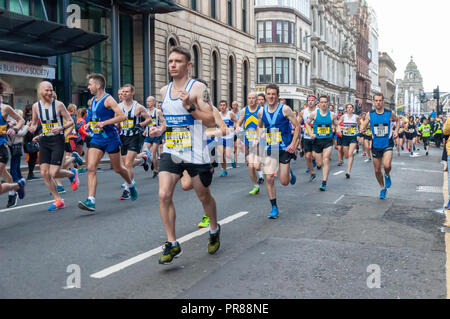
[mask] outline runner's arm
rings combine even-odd
[[[296,149],[300,132],[300,126],[295,114],[290,107],[284,105],[283,110],[283,114],[292,124],[294,128],[294,132],[293,137],[291,143],[286,149],[286,151],[290,153],[294,153]]]
[[[307,133],[310,137],[314,139],[315,137],[311,127],[311,123],[313,123],[316,117],[316,113],[311,113],[309,117],[305,124],[305,129]]]
[[[105,107],[109,108],[110,109],[115,112],[115,117],[106,121],[99,123],[101,128],[107,125],[113,125],[124,121],[128,118],[126,116],[117,103],[111,96],[108,96],[105,101]]]
[[[137,115],[144,118],[144,121],[138,124],[141,125],[139,126],[146,127],[152,120],[152,119],[146,110],[145,107],[140,104],[137,104]]]
[[[63,103],[58,101],[57,104],[57,108],[59,109],[59,113],[62,117],[65,124],[63,124],[62,129],[62,130],[66,130],[74,126],[74,123],[72,118]]]
[[[14,119],[16,122],[16,123],[15,127],[9,129],[11,130],[8,135],[13,135],[17,134],[24,124],[25,122],[23,118],[11,107],[8,105],[7,104],[5,109],[7,114],[7,115]]]
[[[183,102],[183,106],[188,110],[192,103],[196,108],[194,111],[190,113],[196,120],[200,120],[204,126],[209,127],[213,127],[216,125],[212,109],[212,107],[206,99],[205,96],[205,90],[207,93],[207,88],[204,84],[196,81],[192,88],[190,93],[186,96],[182,95],[181,98]],[[186,93],[185,91],[181,94]]]

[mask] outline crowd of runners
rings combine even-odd
[[[87,78],[89,91],[93,96],[86,109],[77,110],[73,104],[67,107],[57,99],[50,82],[41,82],[38,89],[39,99],[32,107],[32,119],[28,124],[9,105],[1,104],[0,131],[0,173],[4,180],[0,192],[22,199],[25,195],[25,180],[21,179],[14,184],[6,168],[9,153],[4,146],[7,136],[13,136],[25,126],[30,133],[36,133],[33,142],[39,144],[39,167],[44,182],[55,200],[48,210],[55,211],[65,207],[63,179],[68,178],[73,191],[77,191],[80,183],[79,174],[86,164],[88,193],[85,200],[77,204],[83,212],[94,214],[96,210],[96,197],[98,181],[97,170],[106,152],[113,170],[121,177],[121,200],[138,201],[138,186],[134,179],[136,167],[142,166],[145,171],[152,170],[154,179],[159,183],[159,211],[168,238],[158,263],[169,264],[182,253],[175,229],[176,211],[173,199],[175,188],[179,180],[184,191],[194,190],[203,207],[204,215],[198,227],[210,227],[208,253],[215,254],[220,246],[220,227],[218,223],[216,203],[210,188],[215,171],[222,179],[233,173],[227,166],[235,167],[244,162],[248,168],[250,195],[255,197],[264,183],[268,200],[268,219],[278,219],[279,214],[275,181],[277,177],[282,186],[295,185],[297,181],[291,165],[303,157],[306,161],[310,184],[320,179],[319,192],[326,192],[330,171],[332,151],[336,149],[339,167],[346,163],[345,179],[351,179],[355,158],[359,153],[367,162],[372,161],[376,179],[380,187],[379,199],[386,199],[388,190],[392,186],[391,175],[393,153],[406,150],[414,158],[422,146],[427,157],[432,139],[438,148],[443,141],[444,125],[442,118],[432,120],[400,116],[384,108],[383,94],[373,96],[374,109],[368,113],[356,114],[355,105],[349,104],[335,110],[326,96],[310,96],[300,111],[294,111],[280,97],[279,86],[272,84],[267,86],[264,93],[248,93],[247,105],[241,109],[236,101],[221,101],[217,107],[212,104],[206,82],[188,77],[192,63],[189,51],[181,47],[174,47],[169,54],[169,71],[173,80],[161,89],[162,103],[157,103],[156,97],[149,96],[143,105],[134,99],[135,87],[129,83],[120,88],[117,101],[105,91],[106,82],[102,74],[90,74]]]

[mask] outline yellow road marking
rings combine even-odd
[[[447,299],[450,299],[450,233],[445,233],[445,237],[446,259],[446,283]],[[443,198],[444,202],[443,206],[444,208],[447,204],[449,198],[448,191],[448,172],[444,172],[443,191]],[[450,211],[445,210],[445,214],[446,212],[446,217],[444,225],[446,227],[450,227]]]

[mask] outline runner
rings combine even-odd
[[[342,142],[344,155],[348,162],[346,176],[347,179],[351,179],[350,178],[351,171],[354,160],[354,153],[356,149],[357,143],[357,128],[359,120],[359,116],[353,113],[355,108],[352,104],[346,104],[346,112],[339,121],[338,125],[343,129],[343,133]]]
[[[159,173],[158,149],[162,143],[162,136],[156,137],[149,137],[148,133],[151,127],[161,127],[160,130],[165,131],[166,127],[166,123],[163,115],[160,109],[156,108],[155,104],[156,100],[153,96],[149,96],[146,101],[148,114],[150,115],[152,120],[147,130],[144,142],[144,150],[151,152],[153,176],[153,179],[157,177]]]
[[[306,124],[311,114],[316,112],[317,108],[316,103],[316,96],[310,95],[307,100],[307,106],[300,112],[299,116],[299,120],[303,121],[304,128],[304,132],[302,142],[308,170],[307,172],[311,175],[309,181],[311,182],[316,181],[317,177],[314,170],[314,166],[313,159],[314,161],[313,150],[314,140],[311,138],[310,133],[306,128]],[[312,122],[309,126],[313,126]]]
[[[411,158],[412,157],[414,156],[414,152],[413,151],[415,148],[415,140],[417,133],[416,129],[416,125],[414,122],[414,118],[415,117],[411,116],[409,117],[409,121],[406,128],[406,132],[407,146],[410,153]]]
[[[398,136],[399,118],[390,110],[384,108],[384,97],[382,93],[375,94],[373,100],[375,105],[375,109],[369,113],[363,125],[363,130],[370,125],[373,136],[373,146],[372,150],[374,170],[378,182],[381,188],[379,199],[386,199],[387,191],[392,185],[390,174],[392,167],[392,163],[394,140]],[[396,130],[392,130],[394,122],[397,122]],[[382,166],[384,167],[385,175],[383,179]]]
[[[172,263],[173,259],[181,256],[182,252],[180,245],[176,240],[175,222],[176,214],[173,199],[174,189],[186,169],[192,179],[193,185],[197,195],[203,206],[205,212],[210,218],[210,236],[208,246],[208,253],[213,254],[217,252],[220,246],[220,226],[217,222],[216,202],[209,189],[213,175],[208,150],[205,144],[205,127],[215,127],[214,115],[211,107],[205,97],[206,89],[205,85],[188,77],[192,64],[190,51],[180,47],[173,47],[169,55],[169,72],[174,80],[160,90],[163,98],[162,110],[166,120],[167,128],[165,133],[166,141],[160,163],[159,184],[159,198],[160,214],[167,236],[167,241],[164,246],[164,250],[159,259],[159,263],[164,265]],[[149,133],[150,137],[160,136],[163,132],[157,127],[151,127]]]
[[[266,177],[266,188],[268,196],[272,206],[272,210],[268,216],[269,219],[277,219],[279,214],[276,198],[275,177],[275,173],[279,168],[279,172],[280,183],[284,186],[296,184],[296,178],[290,166],[290,162],[295,151],[300,130],[300,126],[294,113],[290,107],[279,103],[279,87],[275,84],[271,84],[266,87],[266,93],[267,105],[258,112],[259,123],[258,125],[260,130],[264,128],[266,132],[266,155],[264,159],[264,170]],[[289,123],[292,123],[295,129],[294,137],[292,135]]]
[[[442,141],[443,135],[441,119],[437,117],[436,122],[433,132],[433,139],[437,148],[440,148]]]
[[[338,154],[338,167],[341,167],[343,164],[344,153],[343,146],[343,136],[338,134],[336,128],[334,130],[334,137],[336,141],[336,147]],[[340,121],[345,111],[345,108],[341,107],[338,108],[337,120],[340,124],[341,128],[341,132],[342,132],[342,123],[344,123]]]
[[[3,178],[4,182],[1,186],[0,190],[0,194],[8,192],[8,199],[7,208],[12,207],[17,205],[17,198],[22,199],[24,198],[24,191],[25,181],[23,178],[14,183],[11,175],[5,166],[8,164],[9,156],[8,148],[6,147],[7,143],[7,137],[14,138],[19,131],[24,126],[25,122],[23,118],[10,106],[3,103],[3,99],[2,97],[4,89],[2,84],[0,82],[0,176]],[[15,125],[8,126],[8,116],[15,121]]]
[[[365,130],[361,130],[363,133],[364,131],[364,143],[365,155],[367,151],[367,157],[368,157],[365,161],[366,163],[372,161],[372,152],[371,152],[373,141],[372,131],[370,127],[371,126],[366,127]],[[368,115],[369,114],[363,113],[366,114],[364,120],[367,120]]]
[[[431,127],[427,118],[423,122],[423,124],[419,127],[418,132],[419,135],[423,141],[424,145],[424,148],[426,152],[426,156],[430,155],[429,154],[430,142],[431,131]]]
[[[206,88],[204,95],[204,101],[211,105],[213,110],[216,127],[206,128],[205,134],[208,140],[206,141],[210,156],[213,168],[218,167],[218,165],[215,159],[216,155],[216,146],[217,142],[215,136],[222,136],[227,134],[227,127],[221,118],[219,110],[214,106],[212,105],[209,92],[206,81],[199,79],[197,81],[204,84]],[[188,171],[184,170],[183,175],[180,181],[181,186],[184,191],[188,191],[194,189],[193,183]],[[202,220],[198,225],[199,228],[207,228],[210,224],[210,219],[208,215],[204,213]]]
[[[219,104],[219,109],[222,119],[228,128],[227,135],[218,138],[218,150],[221,162],[222,170],[220,177],[224,177],[228,175],[227,170],[227,159],[233,159],[234,132],[234,123],[238,121],[234,113],[229,110],[228,106],[227,101],[223,100]]]
[[[337,117],[334,112],[330,111],[328,104],[328,97],[322,95],[319,99],[319,107],[316,112],[312,113],[306,123],[306,128],[309,134],[314,141],[313,150],[317,165],[323,168],[323,180],[319,191],[326,191],[327,182],[330,170],[330,160],[333,147],[333,129],[335,126],[337,134],[341,135],[340,127],[337,123]],[[311,129],[311,124],[313,127],[313,132]]]
[[[106,81],[103,75],[99,74],[91,74],[87,77],[89,81],[88,88],[93,97],[91,115],[88,126],[93,131],[93,136],[89,143],[88,154],[88,198],[83,202],[79,202],[78,206],[82,211],[95,212],[96,206],[97,170],[99,164],[105,153],[108,153],[111,164],[115,172],[123,178],[129,187],[131,200],[137,200],[138,194],[136,187],[129,175],[127,168],[123,164],[120,157],[120,138],[115,125],[128,119],[114,99],[114,98],[105,92]]]
[[[253,189],[248,193],[251,195],[257,195],[260,191],[260,185],[258,182],[258,178],[257,171],[261,171],[261,161],[258,143],[259,130],[258,125],[258,113],[262,107],[257,104],[257,94],[252,92],[248,96],[248,105],[241,111],[242,113],[237,123],[237,131],[240,132],[242,124],[243,126],[245,149],[245,156],[248,168],[250,179],[253,185]]]
[[[403,150],[403,142],[405,134],[404,125],[404,121],[402,117],[400,117],[398,133],[398,136],[396,140],[396,144],[398,156],[400,156],[400,151]]]
[[[237,127],[237,124],[236,124],[239,119],[239,118],[241,111],[239,107],[239,105],[237,101],[233,101],[232,103],[232,107],[231,111],[234,115],[235,116],[237,121],[235,122],[234,123],[234,141],[233,145],[234,151],[234,158],[232,163],[232,167],[235,168],[237,167],[237,164],[239,152],[239,147],[241,144],[241,140],[240,140],[236,131]]]
[[[65,203],[58,193],[55,178],[69,178],[73,192],[77,190],[79,186],[78,172],[76,169],[68,170],[62,169],[65,147],[64,130],[69,128],[74,125],[73,121],[64,104],[52,97],[54,93],[52,83],[44,81],[39,84],[38,93],[42,99],[33,104],[33,113],[32,122],[29,130],[32,134],[36,130],[39,119],[42,126],[42,135],[34,138],[39,141],[40,145],[39,160],[40,171],[46,185],[55,199],[55,203],[48,207],[49,212],[65,208]]]
[[[137,160],[137,155],[141,153],[143,138],[143,133],[147,125],[152,121],[144,106],[143,106],[134,100],[135,90],[134,86],[130,84],[127,84],[122,87],[122,94],[123,102],[119,104],[119,106],[126,117],[125,121],[120,122],[121,155],[129,176],[132,181],[132,185],[136,185],[134,178],[134,167],[142,164],[141,160]],[[128,185],[124,185],[124,190],[120,200],[126,200],[131,199],[131,190],[129,190]],[[142,160],[146,163],[146,157]]]

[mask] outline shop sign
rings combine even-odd
[[[55,68],[48,66],[39,66],[20,63],[8,62],[4,61],[0,61],[0,74],[18,75],[19,76],[31,77],[47,79],[55,79]]]

